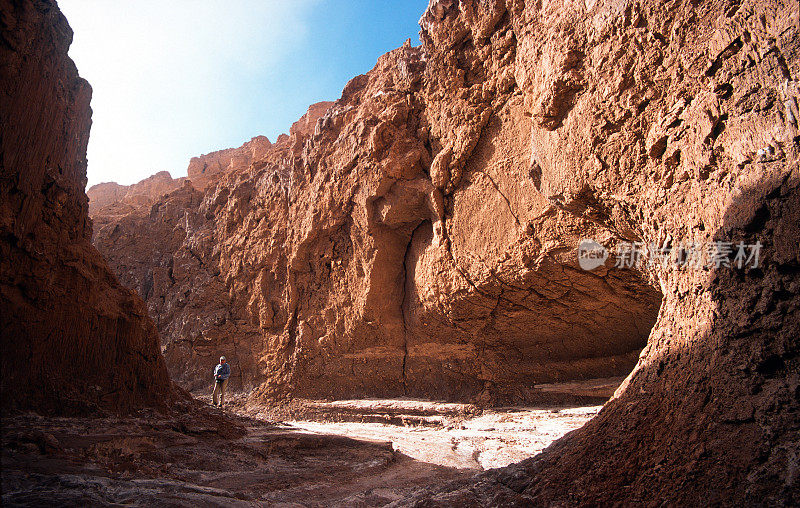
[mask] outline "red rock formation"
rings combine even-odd
[[[26,408],[65,413],[99,406],[122,411],[143,404],[164,404],[172,389],[158,346],[156,330],[140,298],[117,282],[103,258],[90,243],[91,227],[87,217],[86,180],[86,146],[89,132],[91,88],[79,75],[66,53],[73,34],[53,1],[0,1],[0,90],[0,144],[0,339],[2,343],[2,403],[4,412]]]
[[[196,189],[203,190],[226,172],[246,170],[252,162],[262,157],[272,145],[265,136],[256,136],[238,148],[232,148],[218,151],[192,158],[187,169],[188,177]]]
[[[511,25],[498,25],[488,58],[469,57],[474,76],[485,76],[464,93],[464,70],[450,66],[453,54],[430,54],[426,64],[419,49],[406,46],[381,57],[373,71],[350,81],[338,102],[313,106],[284,139],[244,170],[218,153],[218,167],[228,167],[206,191],[201,204],[184,192],[165,197],[152,208],[98,230],[96,243],[122,279],[140,290],[160,328],[171,373],[188,388],[202,388],[220,352],[229,356],[242,387],[270,396],[342,397],[408,395],[492,403],[542,400],[537,384],[626,374],[632,367],[655,317],[661,296],[634,272],[604,269],[589,273],[578,269],[574,249],[582,235],[608,240],[614,237],[590,219],[577,219],[555,208],[537,192],[529,163],[528,120],[510,72],[493,73],[511,63]]]
[[[318,121],[335,102],[323,101],[310,106],[307,112],[296,122],[290,127],[290,136],[308,136],[314,134],[314,132]]]
[[[165,333],[169,361],[192,369],[212,345],[240,362],[243,384],[266,396],[409,395],[491,401],[536,399],[536,384],[627,370],[653,320],[660,290],[665,300],[637,366],[600,415],[535,459],[411,499],[421,506],[668,504],[792,504],[796,503],[800,386],[798,293],[800,176],[798,169],[798,6],[781,0],[634,2],[433,1],[422,18],[421,49],[406,46],[381,57],[372,72],[353,79],[312,130],[296,131],[247,168],[228,172],[207,190],[174,260],[167,294],[184,301],[171,319],[182,331]],[[583,236],[609,246],[624,241],[653,242],[681,255],[681,245],[727,242],[763,245],[759,268],[729,266],[736,253],[723,253],[719,266],[697,267],[645,262],[640,275],[606,266],[593,273],[578,270],[574,247]],[[204,309],[213,300],[214,318]]]
[[[101,208],[118,203],[126,206],[119,212],[126,213],[141,207],[148,207],[162,196],[183,186],[188,178],[184,177],[173,179],[168,171],[161,171],[133,185],[125,186],[110,182],[97,184],[89,188],[86,192],[89,199],[89,215],[96,215]],[[111,210],[102,212],[102,215],[115,214]]]
[[[597,220],[618,234],[678,248],[692,243],[740,242],[763,245],[758,268],[731,266],[737,252],[723,252],[720,266],[695,268],[672,263],[644,266],[645,272],[661,286],[665,300],[637,367],[598,417],[553,445],[537,458],[416,499],[416,506],[581,505],[792,505],[798,502],[797,456],[800,449],[799,271],[800,259],[797,86],[800,75],[800,13],[796,2],[749,0],[743,2],[543,3],[526,5],[509,2],[507,10],[434,1],[423,18],[423,38],[427,48],[439,38],[460,32],[477,44],[483,28],[499,15],[509,19],[516,39],[515,76],[532,121],[529,148],[541,173],[539,190],[562,209]]]

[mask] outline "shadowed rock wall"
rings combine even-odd
[[[91,227],[87,214],[86,181],[86,150],[91,120],[89,84],[78,76],[76,68],[66,54],[73,34],[53,1],[0,1],[0,126],[0,334],[2,345],[2,400],[4,411],[29,408],[62,413],[102,407],[123,411],[144,404],[163,404],[172,390],[159,348],[157,332],[140,298],[118,283],[105,261],[90,243]]]

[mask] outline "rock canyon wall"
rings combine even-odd
[[[625,504],[790,506],[797,503],[800,414],[799,344],[800,178],[798,171],[798,79],[800,75],[800,40],[797,1],[711,1],[687,2],[567,2],[509,3],[506,8],[517,40],[515,75],[533,122],[529,131],[532,162],[541,172],[539,191],[560,209],[596,221],[620,235],[654,242],[685,256],[691,245],[711,245],[706,264],[657,263],[643,266],[650,279],[657,280],[665,299],[637,367],[596,418],[556,443],[538,457],[469,482],[419,496],[416,506],[480,506],[489,505],[582,506]],[[464,26],[475,37],[475,12],[451,2],[435,2],[423,18],[423,37],[436,41],[436,33],[454,33]],[[737,264],[738,243],[762,246],[758,266]],[[493,11],[482,7],[478,20],[492,19]]]
[[[549,396],[537,385],[599,377],[624,376],[633,367],[662,301],[658,289],[634,270],[580,270],[574,251],[580,239],[587,236],[608,242],[620,238],[593,217],[578,217],[553,205],[536,190],[541,176],[530,165],[530,121],[512,71],[516,44],[510,17],[501,12],[484,34],[480,48],[427,41],[424,48],[402,47],[381,57],[373,70],[350,81],[337,102],[317,104],[246,169],[230,150],[215,154],[216,167],[225,167],[213,185],[195,182],[199,158],[189,163],[189,185],[119,220],[95,213],[99,227],[94,241],[123,281],[140,292],[160,330],[167,363],[174,378],[189,389],[204,388],[217,356],[224,353],[233,363],[235,388],[255,389],[255,396],[347,397],[404,395],[490,404],[543,400]]]
[[[135,184],[127,186],[111,182],[97,184],[88,189],[86,193],[89,200],[89,216],[99,215],[106,216],[113,216],[126,214],[137,208],[147,207],[151,205],[162,196],[181,187],[187,179],[186,177],[173,179],[168,171],[162,171]],[[99,210],[108,206],[114,206],[118,209],[101,211]]]
[[[256,394],[317,396],[408,395],[488,401],[534,400],[537,383],[624,372],[649,332],[649,338],[635,368],[599,416],[534,459],[411,500],[421,506],[532,504],[581,505],[646,502],[791,504],[796,501],[800,387],[798,356],[799,177],[798,170],[798,3],[768,0],[639,2],[463,2],[433,0],[422,19],[421,48],[403,47],[381,57],[373,70],[352,80],[311,131],[295,132],[249,170],[225,173],[184,222],[193,224],[175,258],[203,269],[177,279],[189,306],[197,287],[214,295],[217,313],[188,333],[164,338],[175,363],[210,346],[228,350],[241,364],[243,386],[256,386]],[[626,241],[658,246],[645,251],[639,272],[606,266],[588,273],[577,268],[575,244],[586,236],[610,248]],[[737,262],[738,243],[760,246],[758,265]],[[164,198],[164,210],[189,196]],[[700,253],[702,262],[687,262],[691,252]],[[180,311],[184,325],[196,311]]]
[[[188,176],[196,188],[203,190],[217,180],[225,173],[246,170],[254,160],[260,159],[271,146],[270,141],[264,136],[256,136],[238,148],[227,149],[192,158],[187,169]]]
[[[381,57],[373,70],[350,81],[336,103],[316,106],[278,140],[192,160],[187,182],[143,203],[112,198],[93,215],[98,227],[94,240],[122,281],[147,300],[121,287],[92,245],[84,193],[89,90],[66,55],[70,30],[52,3],[1,1],[2,152],[0,174],[0,288],[4,408],[71,409],[101,406],[123,409],[164,399],[171,392],[150,315],[154,317],[172,376],[187,387],[203,387],[219,352],[234,362],[234,388],[252,389],[253,399],[403,395],[490,403],[541,401],[541,384],[631,373],[596,418],[528,461],[419,493],[401,504],[424,506],[667,504],[734,504],[790,506],[797,504],[800,421],[800,298],[800,198],[798,96],[800,10],[796,1],[766,0],[528,2],[433,0],[421,20],[421,48],[406,45]],[[613,256],[594,271],[579,268],[575,248],[582,237],[610,247],[633,241],[648,246],[638,269],[617,269]],[[129,210],[102,215],[122,202]]]
[[[4,0],[0,4],[0,90],[0,231],[0,339],[2,343],[2,400],[4,415],[20,408],[60,413],[81,412],[98,408],[125,411],[141,405],[164,404],[173,392],[159,348],[157,332],[140,298],[117,282],[104,259],[90,243],[91,228],[87,213],[86,184],[86,148],[91,121],[91,87],[80,76],[66,53],[73,34],[53,1],[23,2]]]

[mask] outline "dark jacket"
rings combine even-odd
[[[224,380],[228,379],[231,373],[230,365],[226,362],[227,363],[215,365],[214,374],[214,380],[218,379],[217,376],[220,376],[221,379]]]

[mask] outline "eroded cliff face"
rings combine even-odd
[[[545,505],[664,504],[668,505],[723,504],[791,505],[797,503],[800,408],[798,289],[800,175],[798,171],[798,88],[800,39],[797,2],[747,1],[739,2],[509,2],[505,8],[517,39],[514,72],[532,123],[529,130],[531,163],[542,175],[537,189],[560,209],[593,220],[621,236],[672,248],[733,242],[733,252],[722,250],[720,265],[680,266],[673,262],[646,264],[642,268],[663,289],[664,304],[637,366],[602,412],[584,427],[557,442],[537,458],[416,499],[418,506]],[[433,2],[423,19],[423,35],[472,30],[495,15],[486,7],[471,10],[453,2]],[[762,245],[758,268],[735,264],[739,242]]]
[[[484,401],[535,400],[537,383],[625,372],[649,331],[649,339],[632,373],[597,417],[532,460],[410,499],[422,506],[529,504],[710,503],[796,503],[800,386],[798,358],[798,209],[798,3],[777,0],[638,2],[462,2],[433,0],[421,20],[423,48],[405,46],[382,57],[371,73],[356,77],[311,129],[291,133],[246,170],[225,172],[205,193],[195,213],[185,214],[166,294],[182,332],[165,334],[167,356],[190,384],[197,363],[203,376],[218,349],[238,361],[244,387],[256,387],[255,396],[304,396],[411,395]],[[666,262],[652,262],[657,252],[646,252],[639,271],[605,266],[587,273],[577,267],[575,245],[587,236],[610,248],[624,241],[659,245],[673,257]],[[761,246],[758,266],[735,263],[738,243]],[[188,195],[167,195],[154,210],[158,217]],[[677,263],[693,244],[706,257],[698,264]],[[734,250],[717,252],[717,264],[706,262],[727,241]],[[200,311],[213,300],[213,315]]]
[[[120,285],[97,250],[90,244],[91,228],[87,215],[86,182],[86,148],[90,125],[90,86],[80,77],[66,53],[73,33],[53,1],[0,1],[0,89],[1,156],[0,161],[0,330],[2,342],[2,400],[4,413],[24,408],[65,414],[100,407],[124,411],[143,404],[160,405],[170,398],[172,389],[159,349],[157,332],[139,296]]]
[[[89,216],[117,216],[126,214],[139,208],[147,207],[151,205],[162,196],[183,186],[188,178],[184,177],[173,179],[168,171],[161,171],[135,184],[126,186],[111,182],[100,183],[89,188],[86,192],[89,202]],[[116,209],[100,211],[101,209],[113,205]]]
[[[382,57],[370,73],[353,79],[295,158],[290,180],[286,326],[268,349],[277,352],[268,371],[289,367],[286,390],[302,396],[404,395],[489,402],[533,400],[537,383],[624,374],[637,354],[660,300],[641,280],[629,273],[597,275],[581,272],[570,255],[580,236],[596,232],[592,222],[577,220],[553,208],[536,193],[526,157],[525,119],[511,83],[493,73],[509,55],[510,27],[499,23],[480,55],[405,46]],[[278,387],[274,382],[262,385],[262,390]],[[242,251],[230,250],[234,260]]]
[[[637,271],[603,268],[589,273],[578,268],[574,249],[583,236],[609,242],[622,237],[591,216],[579,217],[552,205],[538,190],[542,172],[530,165],[530,119],[514,76],[516,39],[510,17],[498,6],[493,18],[476,27],[475,38],[463,39],[469,29],[439,24],[440,35],[428,31],[422,49],[405,46],[381,57],[373,70],[350,81],[337,102],[316,105],[247,168],[238,167],[228,151],[218,152],[217,166],[226,167],[213,185],[196,184],[198,158],[190,164],[189,179],[203,194],[186,189],[166,196],[150,209],[99,229],[95,242],[122,279],[141,292],[159,326],[170,371],[185,387],[202,388],[219,353],[233,361],[236,388],[256,389],[255,396],[348,397],[402,395],[493,403],[543,400],[537,384],[624,375],[630,371],[654,321],[662,297]]]
[[[196,188],[203,190],[218,180],[223,173],[244,171],[256,160],[260,159],[271,147],[270,141],[264,136],[257,136],[237,148],[233,148],[216,151],[211,153],[192,158],[187,169],[188,177]]]

